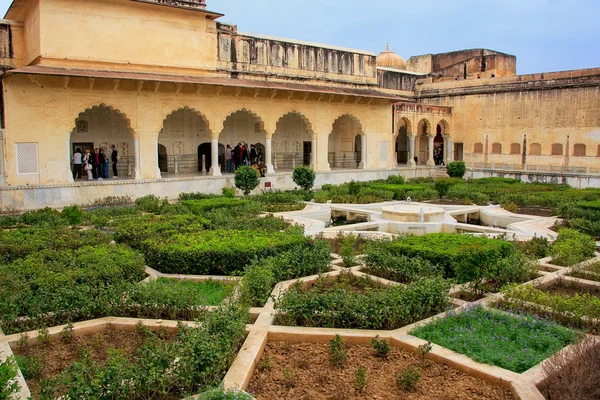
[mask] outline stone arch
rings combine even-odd
[[[496,142],[492,144],[491,149],[491,154],[502,154],[502,144],[497,142]]]
[[[111,146],[115,145],[119,155],[119,161],[117,165],[117,169],[122,177],[129,176],[139,177],[139,156],[135,150],[135,132],[131,126],[131,122],[127,115],[118,109],[104,103],[100,103],[87,108],[74,119],[74,126],[69,135],[69,159],[67,165],[71,165],[71,159],[78,147],[84,155],[87,149],[93,154],[95,148],[104,148],[105,157],[110,159]],[[98,177],[105,177],[105,168],[100,171],[94,171],[94,176],[99,173]]]
[[[361,122],[356,116],[347,113],[338,117],[332,125],[332,130],[329,135],[328,144],[328,160],[331,167],[344,168],[359,168],[363,158],[362,139],[364,134]],[[361,149],[356,144],[356,139],[358,135],[361,143]]]
[[[573,156],[581,157],[585,157],[586,155],[586,145],[581,143],[575,143],[573,147]]]
[[[396,125],[397,129],[395,140],[395,144],[396,162],[399,164],[404,164],[408,163],[409,153],[409,140],[408,135],[412,134],[412,126],[410,121],[407,117],[403,117],[398,120]]]
[[[277,122],[272,143],[272,162],[276,170],[287,169],[292,169],[299,165],[310,165],[311,153],[317,149],[312,149],[312,136],[314,133],[309,119],[303,114],[295,110],[293,110],[281,116]]]
[[[483,152],[483,144],[479,142],[475,143],[474,142],[473,149],[473,153],[476,154],[482,154]]]
[[[529,155],[541,155],[541,151],[542,149],[541,144],[537,143],[532,143],[531,142],[530,147]]]
[[[448,122],[444,119],[441,119],[436,125],[436,134],[440,134],[444,136],[450,135],[450,126]]]
[[[510,148],[510,154],[513,155],[521,155],[521,144],[519,143],[511,143]]]
[[[206,142],[210,142],[212,132],[210,128],[208,119],[199,111],[188,106],[184,106],[170,112],[163,120],[162,127],[158,136],[158,146],[162,145],[166,149],[167,165],[167,172],[176,173],[196,173],[202,169],[202,153],[198,152],[199,145]],[[164,172],[164,160],[161,172]],[[209,157],[210,153],[204,155]],[[166,157],[163,153],[162,158]]]
[[[255,144],[257,148],[262,150],[263,154],[263,159],[265,159],[265,144],[266,134],[265,125],[262,119],[255,113],[245,108],[241,108],[231,113],[223,120],[223,128],[219,135],[219,145],[223,145],[225,149],[228,144],[233,150],[239,144],[246,144],[250,150],[250,144]],[[236,165],[240,165],[241,160],[233,159],[234,163],[238,162]]]
[[[551,145],[551,155],[556,156],[562,156],[563,154],[563,145],[559,143],[555,143]]]

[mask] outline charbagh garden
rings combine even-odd
[[[595,241],[600,239],[600,189],[576,189],[563,185],[498,178],[463,180],[464,164],[452,163],[448,178],[408,180],[396,176],[380,181],[326,185],[313,193],[314,172],[303,166],[293,171],[298,190],[249,195],[259,182],[252,168],[240,168],[235,176],[240,195],[232,188],[224,188],[222,196],[182,193],[176,203],[150,195],[133,201],[130,197],[106,198],[89,204],[31,211],[3,210],[0,227],[0,398],[73,399],[334,399],[385,398],[430,399],[588,399],[600,397],[600,343],[595,337],[600,331],[600,260]],[[303,227],[289,222],[286,215],[316,204],[376,204],[410,199],[425,204],[497,204],[514,213],[560,216],[553,228],[556,236],[514,240],[506,235],[442,233],[377,237],[342,233],[334,237],[305,234]]]

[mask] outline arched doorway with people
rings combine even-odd
[[[167,115],[163,122],[163,126],[159,134],[158,139],[159,165],[161,172],[172,174],[197,174],[202,168],[202,155],[200,152],[200,145],[206,142],[210,143],[211,133],[208,121],[199,111],[186,106],[174,111]]]
[[[121,111],[105,104],[100,104],[89,108],[79,114],[75,121],[70,136],[70,154],[74,180],[84,179],[93,180],[98,180],[122,178],[137,178],[139,169],[136,161],[134,133],[129,120]],[[113,159],[117,160],[113,167]],[[89,153],[89,158],[85,156]],[[85,162],[86,158],[89,162]]]
[[[228,146],[230,146],[232,157],[232,172],[241,166],[247,165],[258,164],[259,156],[262,161],[260,166],[262,169],[267,162],[265,145],[266,133],[263,121],[258,115],[247,109],[241,109],[230,114],[223,123],[223,129],[219,136],[219,144],[223,146],[223,156]],[[227,173],[227,167],[221,169]],[[251,156],[255,153],[255,157]]]
[[[330,168],[353,169],[365,168],[365,155],[363,147],[364,133],[362,130],[362,125],[358,118],[350,114],[344,114],[336,119],[333,124],[332,130],[329,136],[328,147],[328,159]]]

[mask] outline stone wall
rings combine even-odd
[[[418,94],[423,103],[453,107],[453,122],[451,133],[454,143],[464,143],[464,161],[471,162],[567,166],[595,167],[600,161],[600,69],[585,70],[478,80],[437,83],[420,85]]]

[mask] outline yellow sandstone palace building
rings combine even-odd
[[[495,51],[480,49],[414,56],[406,60],[387,49],[379,55],[363,51],[242,32],[236,26],[217,22],[222,14],[208,10],[204,0],[15,0],[0,24],[1,109],[0,152],[0,207],[33,208],[79,203],[110,195],[155,195],[173,197],[186,190],[219,194],[222,187],[232,185],[232,175],[225,170],[226,145],[253,144],[263,153],[267,173],[261,184],[277,189],[292,188],[291,172],[296,165],[309,165],[317,171],[317,184],[384,178],[393,173],[409,177],[437,175],[436,161],[465,160],[471,176],[499,175],[598,186],[600,170],[600,68],[516,76],[516,57]],[[114,144],[118,152],[118,179],[91,182],[73,178],[73,153],[78,149],[109,148]]]

